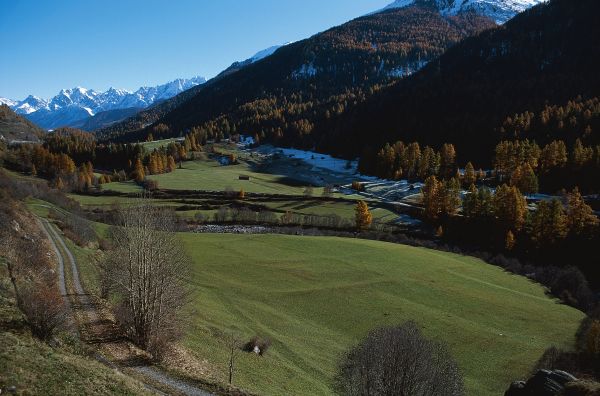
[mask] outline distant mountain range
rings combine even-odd
[[[461,13],[472,12],[481,15],[487,16],[494,20],[499,24],[503,24],[517,14],[531,7],[548,0],[396,0],[381,10],[382,11],[416,5],[435,8],[443,15],[457,15]]]
[[[163,85],[152,87],[142,87],[134,92],[112,88],[104,92],[79,87],[61,90],[58,95],[48,100],[31,95],[21,101],[16,101],[0,97],[0,103],[10,106],[16,113],[24,116],[39,126],[45,129],[54,129],[65,126],[84,128],[91,130],[119,121],[155,104],[171,98],[192,87],[202,84],[206,81],[203,77],[196,77],[189,79],[178,79]]]

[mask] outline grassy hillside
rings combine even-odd
[[[4,392],[7,387],[15,386],[17,394],[30,395],[81,395],[85,394],[104,395],[138,395],[147,393],[141,384],[122,375],[89,357],[82,346],[69,335],[63,333],[60,337],[60,346],[52,347],[32,337],[21,313],[16,306],[14,292],[8,276],[6,264],[0,260],[0,391]]]
[[[223,341],[227,333],[233,331],[246,340],[255,335],[272,338],[273,345],[265,357],[245,355],[240,358],[234,382],[245,389],[267,395],[331,394],[330,385],[337,359],[344,350],[377,325],[399,323],[409,319],[417,321],[427,335],[448,343],[465,376],[469,395],[499,395],[511,381],[527,372],[549,345],[569,346],[583,314],[548,298],[541,287],[524,278],[511,275],[475,259],[423,249],[364,240],[281,236],[253,236],[181,234],[194,261],[193,292],[193,322],[185,343],[201,357],[221,367],[224,376],[226,372],[227,354]]]

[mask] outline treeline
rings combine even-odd
[[[4,156],[7,164],[20,171],[48,179],[53,186],[62,189],[66,188],[78,191],[87,191],[92,188],[98,188],[101,184],[132,179],[139,183],[143,183],[148,175],[153,175],[175,171],[178,163],[188,160],[190,151],[201,150],[201,146],[196,142],[196,133],[187,135],[182,143],[172,142],[148,152],[142,144],[98,144],[92,134],[73,129],[65,129],[47,134],[42,144],[24,144],[7,151]]]
[[[512,186],[517,186],[523,194],[534,194],[540,191],[553,192],[577,187],[586,192],[600,192],[600,178],[596,177],[600,169],[600,145],[592,146],[583,144],[581,139],[576,139],[570,149],[563,140],[555,140],[540,148],[536,141],[524,140],[502,141],[496,146],[493,157],[494,172],[478,171],[471,162],[467,162],[463,171],[459,172],[456,148],[451,144],[444,144],[439,151],[427,146],[422,149],[417,141],[409,144],[399,141],[392,145],[387,144],[375,154],[368,151],[360,158],[359,169],[362,173],[390,179],[424,180],[432,175],[445,180],[455,177],[461,180],[463,186],[467,187],[471,184],[483,180],[499,184],[506,182]]]
[[[458,173],[457,152],[453,144],[445,144],[437,151],[428,146],[422,148],[417,141],[409,144],[399,141],[392,145],[387,144],[374,155],[368,151],[360,158],[358,168],[361,173],[373,175],[383,178],[397,180],[401,179],[416,180],[424,180],[432,175],[444,179],[448,179],[461,176]],[[487,176],[482,169],[476,170],[472,163],[467,163],[465,170],[465,175],[468,185]]]
[[[524,194],[537,193],[538,187],[543,191],[554,192],[564,188],[572,189],[577,186],[586,192],[600,192],[600,178],[596,177],[600,169],[600,146],[584,145],[578,137],[570,148],[563,140],[554,140],[541,148],[535,141],[524,140],[502,141],[496,146],[494,165],[499,181],[510,180],[511,184],[519,186]]]

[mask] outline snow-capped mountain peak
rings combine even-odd
[[[499,24],[503,24],[517,14],[526,10],[531,7],[546,1],[547,0],[396,0],[379,11],[385,11],[391,9],[402,8],[414,5],[419,5],[432,6],[436,8],[444,15],[456,15],[465,12],[473,12],[490,17]]]
[[[291,41],[281,45],[275,45],[259,51],[249,58],[245,60],[235,62],[230,66],[219,74],[219,76],[226,75],[230,73],[234,72],[242,68],[252,64],[270,56],[276,51],[280,48],[285,46],[291,44]]]
[[[11,107],[16,113],[25,115],[33,113],[39,110],[44,108],[48,105],[48,101],[38,97],[30,95],[22,101],[15,102]]]
[[[289,42],[286,43],[282,45],[275,45],[260,51],[255,54],[250,58],[248,59],[253,63],[265,58],[271,55],[277,50],[282,47],[287,45],[291,43]]]
[[[64,89],[60,91],[58,95],[51,100],[48,106],[50,110],[58,110],[65,107],[72,106],[83,108],[93,109],[95,107],[98,94],[93,90],[80,87],[76,87],[71,89]]]
[[[136,108],[141,109],[150,106],[159,101],[166,100],[182,92],[206,81],[203,77],[195,77],[188,79],[177,79],[169,83],[154,87],[143,87],[134,92],[112,87],[103,92],[78,86],[70,89],[63,89],[55,96],[48,101],[31,95],[21,101],[17,101],[1,98],[0,103],[6,103],[17,113],[26,116],[43,128],[54,129],[58,127],[78,125],[81,121],[100,112]]]
[[[10,99],[5,98],[1,97],[0,98],[0,105],[6,105],[10,107],[11,107],[17,104],[17,102]]]

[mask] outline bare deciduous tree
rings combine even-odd
[[[336,390],[343,395],[360,396],[364,395],[425,396],[433,395],[444,396],[455,396],[464,394],[463,381],[456,363],[443,345],[425,338],[415,323],[408,322],[400,326],[379,328],[371,331],[361,343],[349,351],[341,363],[339,373],[336,379]]]
[[[231,386],[233,382],[233,377],[235,370],[235,363],[238,356],[242,350],[242,343],[239,337],[237,337],[233,332],[228,335],[226,341],[229,355],[228,370],[228,382]]]
[[[49,285],[39,282],[26,288],[20,292],[20,298],[21,302],[20,307],[24,313],[33,335],[45,341],[49,340],[53,335],[57,329],[61,328],[66,321],[68,313],[62,297],[54,285]]]
[[[180,333],[181,309],[185,303],[187,295],[186,280],[189,274],[190,262],[174,230],[176,222],[174,214],[166,209],[151,205],[144,197],[137,202],[120,210],[118,226],[114,227],[111,232],[113,250],[109,252],[102,267],[103,271],[104,283],[110,285],[110,292],[118,298],[117,318],[128,334],[138,345],[150,351],[155,357],[159,357],[165,343]]]

